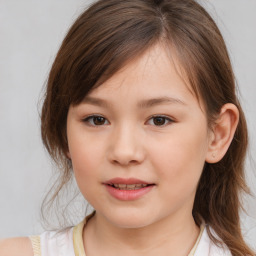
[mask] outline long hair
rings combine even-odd
[[[49,75],[41,118],[41,129],[43,142],[52,157],[58,164],[62,164],[61,175],[57,189],[50,200],[56,199],[60,190],[71,179],[72,169],[65,154],[68,150],[66,130],[67,115],[69,106],[79,104],[90,90],[98,86],[109,78],[133,58],[138,57],[151,47],[160,42],[165,44],[167,50],[169,46],[175,51],[182,74],[188,81],[197,96],[204,103],[209,127],[213,124],[223,105],[227,103],[232,103],[236,105],[240,114],[238,126],[232,142],[226,154],[220,162],[213,164],[206,163],[198,185],[193,208],[193,215],[196,223],[200,226],[202,218],[211,227],[221,240],[216,239],[210,228],[207,230],[212,240],[217,244],[224,242],[234,256],[249,255],[254,255],[245,243],[241,233],[239,214],[241,207],[240,194],[248,191],[244,176],[244,163],[248,141],[247,127],[244,115],[237,98],[234,75],[224,40],[217,26],[205,9],[193,0],[100,0],[91,5],[85,12],[80,15],[68,32],[59,50]]]

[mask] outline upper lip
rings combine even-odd
[[[133,178],[124,178],[118,177],[111,179],[103,183],[108,185],[117,184],[129,184],[127,185],[132,184],[152,184],[154,183],[150,183],[139,179]]]

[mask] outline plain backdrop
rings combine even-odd
[[[42,231],[40,223],[40,204],[47,189],[47,185],[52,172],[52,166],[48,156],[42,146],[40,135],[39,109],[42,90],[55,55],[67,30],[75,19],[91,2],[87,0],[46,0],[42,1],[36,0],[0,0],[0,237],[19,236],[37,234]],[[201,0],[215,19],[223,34],[227,44],[240,90],[240,97],[248,122],[250,137],[250,154],[247,160],[247,169],[246,176],[253,193],[256,194],[256,172],[253,164],[255,160],[256,122],[256,17],[256,0]],[[256,235],[256,199],[247,197],[244,204],[249,216],[242,214],[241,218],[244,236],[251,245],[255,247]]]

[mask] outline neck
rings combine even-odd
[[[117,227],[108,222],[105,217],[96,213],[94,217],[89,221],[84,230],[84,243],[87,256],[94,255],[109,255],[110,251],[112,256],[119,255],[145,255],[149,256],[158,254],[159,255],[168,255],[187,256],[194,245],[199,234],[199,229],[196,225],[192,216],[169,216],[159,221],[145,227],[137,228],[123,228]],[[99,249],[99,244],[101,245]]]

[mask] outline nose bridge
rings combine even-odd
[[[143,146],[140,129],[136,126],[127,122],[125,122],[115,127],[112,132],[110,146],[110,157],[112,162],[118,163],[122,165],[127,165],[131,163],[138,163],[144,160],[144,153]]]

